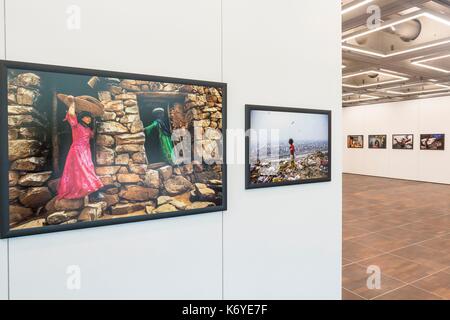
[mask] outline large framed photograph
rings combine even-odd
[[[348,135],[347,138],[347,148],[355,148],[359,149],[364,147],[364,136],[362,135]]]
[[[421,134],[420,137],[420,149],[423,150],[441,150],[439,151],[445,150],[445,134]]]
[[[308,183],[330,181],[331,177],[331,110],[320,110],[252,105],[246,105],[246,189]]]
[[[368,141],[369,143],[369,148],[372,149],[386,149],[387,147],[387,135],[369,135]]]
[[[225,156],[226,105],[226,84],[222,83],[173,78],[7,61],[0,61],[1,79],[1,185],[1,237],[10,237],[194,214],[226,210],[226,173]]]

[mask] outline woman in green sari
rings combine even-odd
[[[170,164],[174,163],[175,159],[173,142],[172,142],[170,129],[167,124],[164,120],[164,109],[160,108],[155,108],[152,112],[155,118],[149,126],[145,127],[144,131],[146,138],[146,150],[148,159],[150,163],[162,162],[166,162]]]

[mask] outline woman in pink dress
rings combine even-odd
[[[94,135],[93,131],[90,126],[93,120],[91,114],[87,112],[80,112],[77,118],[75,111],[75,101],[73,96],[69,96],[68,100],[70,104],[65,120],[70,124],[72,131],[72,144],[68,153],[65,164],[63,173],[58,186],[58,199],[75,199],[82,198],[98,190],[104,186],[98,176],[96,175],[90,148],[90,140]]]

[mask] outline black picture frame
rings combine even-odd
[[[0,60],[0,100],[1,104],[0,117],[0,178],[0,238],[8,238],[40,234],[114,225],[135,222],[192,215],[213,212],[222,212],[227,210],[227,175],[226,152],[227,108],[227,84],[222,82],[218,82],[160,76],[132,73],[71,67],[6,60]],[[180,84],[221,88],[223,93],[222,100],[222,130],[223,134],[222,143],[222,151],[223,161],[221,166],[222,174],[222,204],[217,206],[165,213],[155,213],[147,215],[126,217],[111,219],[60,225],[42,226],[34,228],[10,230],[9,217],[9,192],[8,173],[9,169],[8,146],[8,82],[7,69],[21,69],[29,71],[67,73],[76,75],[95,76],[149,81]]]
[[[392,150],[414,150],[414,142],[415,144],[414,137],[415,139],[414,134],[392,134]],[[412,136],[412,142],[411,140],[412,148],[395,148],[394,145],[394,138],[398,136]]]
[[[245,138],[245,189],[255,189],[273,187],[305,184],[325,182],[331,182],[332,168],[332,114],[331,110],[313,109],[299,108],[289,107],[271,106],[261,105],[245,104],[245,129],[246,133]],[[326,177],[322,178],[291,181],[276,182],[256,184],[250,182],[250,161],[249,156],[250,138],[248,134],[247,134],[251,128],[251,117],[250,115],[252,111],[271,111],[291,113],[297,113],[318,114],[327,115],[328,119],[328,172]]]
[[[427,151],[445,151],[446,140],[446,136],[444,133],[441,133],[437,134],[420,134],[420,141],[419,139],[420,150]],[[434,136],[437,135],[442,136],[442,148],[433,149],[429,148],[424,148],[422,144],[422,140],[431,137],[429,136]]]
[[[371,149],[375,149],[375,150],[379,149],[384,150],[382,149],[387,149],[387,135],[385,134],[371,134],[373,135],[368,135],[368,148]],[[371,146],[370,141],[371,137],[379,137],[383,135],[385,143],[383,147],[376,148]]]
[[[346,144],[347,142],[347,148],[350,149],[363,149],[364,147],[364,135],[347,135],[347,139]],[[355,147],[349,146],[349,138],[351,138],[352,137],[357,137],[361,138],[361,142],[362,141],[361,147]]]

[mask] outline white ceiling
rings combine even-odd
[[[450,95],[450,0],[342,0],[342,41],[343,107],[366,104],[424,98],[437,96]]]

